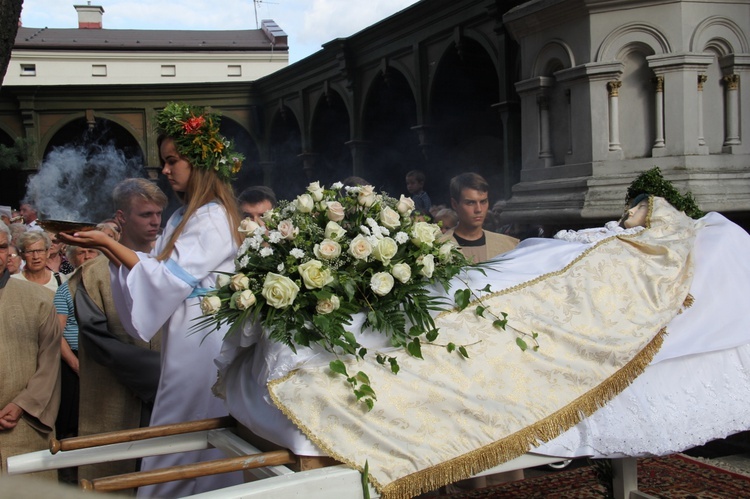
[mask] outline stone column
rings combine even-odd
[[[539,158],[544,161],[544,166],[552,166],[553,156],[551,149],[551,140],[549,114],[549,102],[548,98],[545,94],[537,95],[537,101],[539,116]]]
[[[699,74],[697,88],[698,92],[697,107],[698,141],[698,146],[706,146],[705,141],[703,123],[703,91],[704,85],[707,80],[707,75],[703,74]]]
[[[664,76],[658,76],[653,79],[655,86],[655,140],[653,146],[655,148],[662,148],[665,146],[664,133]]]
[[[621,145],[619,141],[619,108],[618,106],[619,92],[622,82],[618,80],[615,80],[607,82],[607,87],[609,99],[609,151],[621,151]]]
[[[565,89],[566,116],[568,128],[568,138],[567,136],[568,146],[566,152],[567,155],[571,155],[573,152],[573,117],[571,101],[571,89]]]
[[[317,153],[307,152],[300,153],[297,157],[301,158],[303,170],[308,180],[312,180],[312,179],[315,174],[315,164],[319,155]]]
[[[430,135],[432,126],[423,124],[424,125],[417,125],[410,128],[417,134],[420,148],[423,156],[428,162],[431,158],[431,154],[432,144]]]
[[[349,148],[352,158],[352,175],[361,177],[368,178],[365,158],[370,145],[370,141],[358,140],[352,140],[345,143]]]
[[[738,98],[739,78],[739,74],[731,74],[723,77],[722,80],[725,84],[725,109],[726,125],[724,146],[740,145],[739,128],[739,102]]]

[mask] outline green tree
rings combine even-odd
[[[23,4],[23,0],[0,0],[0,86],[7,71],[18,28],[19,21]]]

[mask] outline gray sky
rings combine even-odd
[[[295,62],[320,49],[322,44],[335,38],[348,36],[413,4],[418,0],[263,0],[256,4],[258,21],[272,18],[288,35],[290,50],[290,63]],[[256,29],[254,1],[249,0],[93,0],[89,3],[104,7],[103,28],[108,29],[156,29],[215,30]],[[73,4],[84,4],[84,0],[24,0],[21,20],[24,27],[41,28],[77,28],[77,16]]]

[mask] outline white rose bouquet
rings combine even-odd
[[[453,302],[428,292],[429,285],[440,283],[447,289],[449,280],[470,264],[452,243],[440,241],[440,228],[434,224],[412,221],[413,201],[409,198],[396,199],[375,192],[373,186],[343,187],[339,182],[328,189],[313,181],[304,193],[289,202],[284,201],[264,215],[265,228],[245,219],[238,230],[246,237],[237,254],[235,274],[220,276],[216,289],[203,298],[203,324],[231,324],[230,334],[246,320],[260,321],[272,340],[284,343],[294,350],[317,343],[338,356],[347,355],[362,358],[368,353],[345,328],[355,313],[364,312],[366,319],[364,325],[389,336],[392,345],[405,348],[408,354],[421,357],[421,343],[435,341],[438,335],[431,313],[452,308]],[[376,397],[363,372],[350,377],[341,361],[333,361],[330,369],[346,376],[356,396],[371,408]],[[395,357],[377,354],[377,361],[397,373],[399,368]]]

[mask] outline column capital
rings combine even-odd
[[[708,78],[706,74],[699,74],[697,78],[698,81],[697,86],[698,91],[703,91],[703,89],[704,85]]]
[[[739,86],[740,79],[739,74],[730,74],[723,77],[722,80],[727,86],[727,90],[737,90]]]
[[[664,90],[664,76],[658,75],[660,76],[653,77],[651,81],[655,84],[655,91],[658,92],[663,92]]]
[[[619,94],[619,89],[622,85],[622,81],[618,80],[612,80],[607,82],[606,86],[610,97],[617,97]]]

